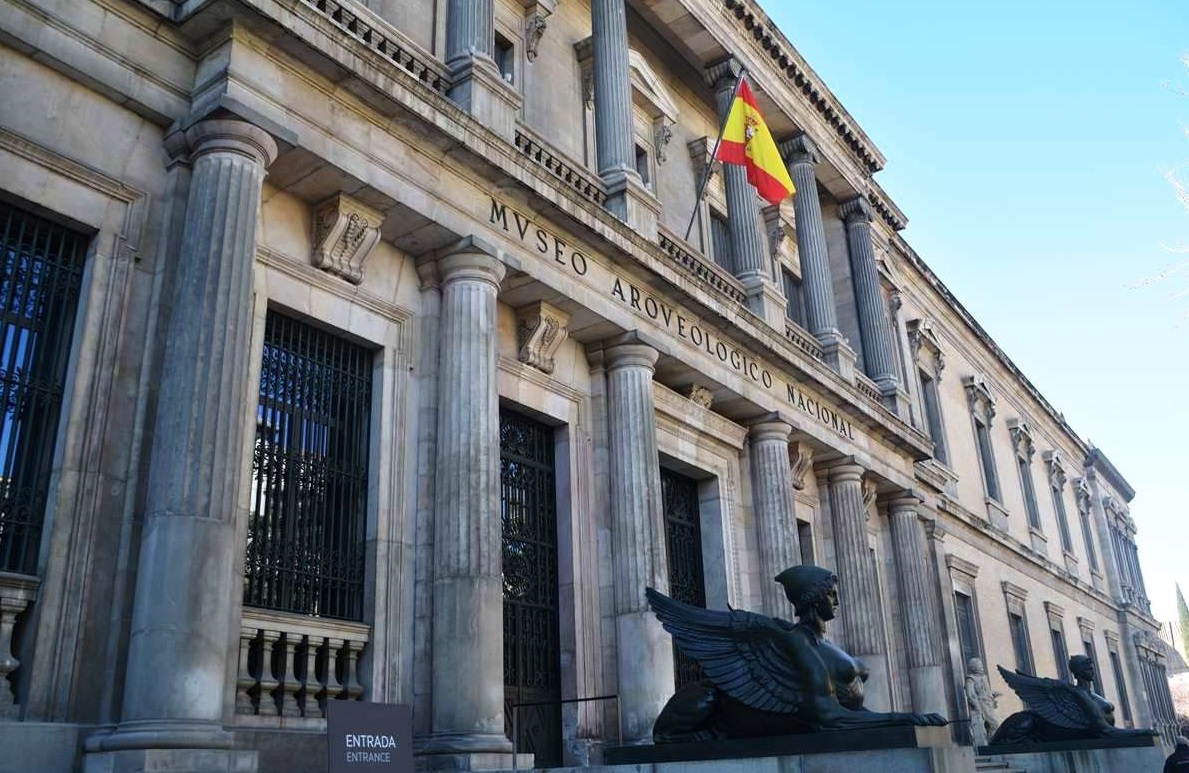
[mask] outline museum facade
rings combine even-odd
[[[0,771],[323,771],[326,706],[337,699],[412,704],[419,764],[440,769],[510,768],[513,749],[542,767],[596,763],[606,745],[647,741],[664,700],[699,671],[675,652],[644,601],[647,585],[697,605],[793,616],[774,575],[797,563],[816,563],[837,572],[843,607],[830,635],[868,665],[867,707],[969,717],[963,689],[968,659],[1065,678],[1069,654],[1089,654],[1121,723],[1175,733],[1157,624],[1150,614],[1127,505],[1136,493],[1103,453],[1080,438],[899,234],[907,220],[874,179],[884,156],[753,0],[79,0],[4,0],[0,18],[0,219],[4,414],[0,437]],[[759,201],[741,168],[712,161],[720,121],[745,70],[799,193],[777,207]],[[999,700],[1001,719],[1019,706],[1010,694]]]

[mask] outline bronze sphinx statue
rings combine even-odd
[[[837,577],[826,569],[806,564],[789,568],[776,577],[794,606],[797,624],[741,610],[708,610],[678,602],[649,587],[645,592],[652,608],[681,653],[699,663],[706,678],[680,689],[667,703],[654,725],[653,736],[656,744],[804,733],[829,730],[916,725],[945,725],[948,721],[936,714],[880,713],[863,708],[864,686],[868,673],[864,664],[825,638],[825,623],[834,618],[838,606]]]
[[[1153,736],[1156,730],[1115,728],[1114,705],[1094,691],[1095,669],[1093,661],[1086,655],[1075,655],[1069,659],[1070,672],[1075,678],[1074,685],[1058,679],[1041,678],[1017,671],[1012,673],[999,665],[999,672],[1027,708],[1008,717],[990,740],[991,745],[1030,742],[1043,742],[1121,737]]]

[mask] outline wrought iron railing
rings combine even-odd
[[[559,706],[599,701],[614,701],[616,736],[616,745],[622,745],[622,721],[618,694],[591,697],[518,703],[514,703],[510,707],[512,714],[511,720],[513,745],[512,762],[512,770],[519,770],[519,751],[516,741],[518,737],[519,721],[519,713],[521,709]]]
[[[0,201],[0,397],[3,413],[0,417],[0,570],[31,575],[36,573],[53,456],[87,244],[84,235]]]

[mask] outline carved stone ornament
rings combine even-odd
[[[1087,514],[1091,512],[1092,494],[1087,478],[1082,477],[1074,479],[1074,489],[1076,505],[1079,513]]]
[[[663,164],[667,161],[667,147],[673,137],[672,124],[667,118],[661,117],[656,120],[654,124],[654,148],[656,161],[658,165]]]
[[[1018,419],[1010,419],[1007,423],[1012,439],[1014,450],[1017,456],[1022,459],[1029,460],[1033,458],[1035,450],[1031,431],[1027,423]]]
[[[797,442],[790,445],[789,449],[791,478],[794,489],[801,490],[805,489],[807,475],[812,469],[813,453],[812,448],[803,442]]]
[[[873,480],[864,478],[863,483],[863,506],[865,511],[869,512],[877,497],[878,491],[877,483]]]
[[[549,374],[555,370],[554,356],[568,336],[569,315],[563,311],[544,302],[537,302],[517,310],[518,359],[522,362]]]
[[[713,401],[713,392],[709,389],[703,386],[696,384],[690,386],[687,395],[690,401],[704,408],[709,409]]]
[[[1043,458],[1048,469],[1049,481],[1051,486],[1059,489],[1063,489],[1067,479],[1065,468],[1065,461],[1059,451],[1049,451],[1044,453]]]
[[[913,359],[921,366],[932,372],[935,377],[939,378],[944,366],[944,358],[941,351],[940,340],[935,331],[932,320],[928,318],[920,318],[909,321],[906,325]]]
[[[538,54],[540,42],[548,26],[547,20],[549,15],[548,11],[539,10],[528,15],[525,24],[525,55],[530,62],[535,60]]]
[[[968,402],[971,410],[982,417],[989,423],[996,414],[995,399],[989,388],[986,377],[981,373],[963,378],[962,382],[967,394]]]
[[[363,265],[372,250],[380,239],[380,230],[384,217],[381,213],[343,194],[339,194],[317,206],[314,219],[314,238],[315,248],[312,258],[313,264],[319,268],[341,277],[354,284],[361,284],[363,277]]]

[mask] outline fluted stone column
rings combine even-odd
[[[757,191],[747,180],[746,168],[733,164],[722,164],[734,274],[743,282],[751,310],[771,323],[778,322],[783,332],[784,316],[782,296],[775,289],[766,248]],[[725,119],[734,100],[733,87],[737,81],[741,65],[730,57],[706,68],[706,78],[714,91],[720,121]]]
[[[523,101],[515,87],[504,81],[493,58],[494,40],[494,0],[448,0],[446,8],[446,41],[445,60],[451,75],[450,98],[486,126],[508,140],[513,140],[516,116]]]
[[[827,361],[848,379],[853,378],[854,352],[846,343],[838,327],[831,271],[820,201],[818,197],[815,168],[820,159],[815,145],[806,135],[802,134],[781,144],[780,148],[797,191],[793,198],[798,250],[803,280],[807,322],[809,329],[823,347]]]
[[[846,650],[865,662],[871,673],[866,689],[866,706],[876,710],[891,710],[889,672],[886,652],[883,621],[885,612],[879,594],[878,580],[868,541],[868,515],[864,500],[862,481],[864,469],[856,464],[844,464],[830,469],[829,475],[832,524],[839,584],[840,607]]]
[[[422,748],[428,752],[478,753],[511,752],[511,743],[505,735],[503,689],[503,632],[502,545],[500,516],[497,321],[497,292],[505,270],[492,251],[473,238],[466,238],[437,260],[441,286],[438,399],[433,548],[432,735]]]
[[[659,204],[644,186],[635,166],[634,126],[626,13],[626,0],[591,0],[593,95],[598,170],[608,194],[604,205],[609,211],[651,240],[656,239]]]
[[[872,240],[871,207],[866,198],[860,196],[841,204],[840,213],[845,222],[866,374],[880,387],[882,393],[894,400],[899,383],[895,367],[890,326],[882,293]]]
[[[674,690],[674,667],[671,640],[649,609],[643,590],[647,585],[667,593],[669,588],[652,385],[658,351],[629,335],[606,346],[604,359],[607,383],[607,416],[610,453],[610,505],[612,530],[619,700],[625,743],[650,743],[653,723]]]
[[[772,419],[753,424],[750,428],[751,479],[761,571],[760,584],[763,609],[766,614],[784,618],[789,616],[790,608],[782,587],[774,579],[782,570],[801,563],[795,515],[795,502],[790,470],[788,445],[792,426],[787,422],[773,416]]]
[[[943,712],[946,708],[945,678],[942,665],[943,657],[940,633],[943,627],[935,593],[924,527],[918,513],[920,502],[917,496],[906,494],[889,502],[889,521],[903,622],[904,644],[908,662],[913,710],[919,712]]]
[[[250,337],[256,228],[265,171],[278,152],[273,139],[259,127],[237,120],[206,120],[166,139],[172,152],[188,152],[193,167],[162,365],[131,626],[121,721],[115,733],[97,737],[87,746],[90,752],[117,750],[165,751],[178,771],[191,769],[185,750],[210,757],[213,765],[228,765],[232,737],[222,729],[229,660],[236,657],[229,604],[239,587],[241,546],[236,539],[237,501],[245,468],[243,453],[251,424],[245,421],[245,407],[254,384],[249,383]]]

